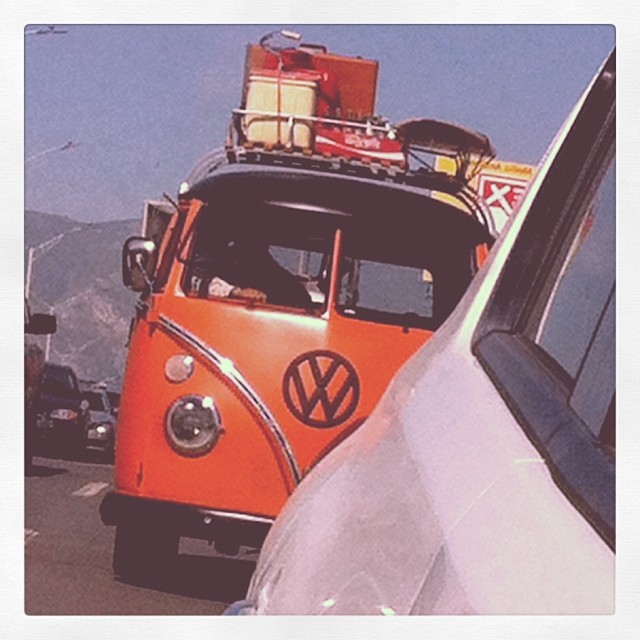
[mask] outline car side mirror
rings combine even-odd
[[[57,320],[55,315],[37,313],[30,315],[28,323],[25,323],[24,332],[30,334],[45,335],[54,334],[57,330]]]
[[[157,260],[156,244],[150,239],[137,236],[127,238],[123,247],[122,264],[122,275],[124,285],[134,291],[142,291],[151,287],[155,271]]]

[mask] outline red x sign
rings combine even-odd
[[[478,191],[481,196],[493,215],[498,231],[502,227],[507,218],[511,215],[517,206],[528,184],[527,180],[482,174],[479,176]]]

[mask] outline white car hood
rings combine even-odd
[[[482,280],[478,277],[448,322],[401,370],[366,423],[318,464],[290,498],[266,540],[248,595],[256,613],[351,614],[462,613],[604,613],[613,611],[614,554],[560,492],[534,445],[528,440],[470,350],[469,324],[474,320],[471,301],[482,297]],[[592,562],[583,562],[587,548]]]
[[[428,613],[547,614],[612,613],[614,608],[615,554],[591,528],[555,484],[545,464],[471,353],[472,335],[517,236],[530,205],[578,109],[580,102],[557,137],[522,201],[520,211],[509,220],[480,274],[476,276],[455,312],[428,343],[401,369],[366,423],[318,464],[289,499],[266,540],[250,588],[244,613],[303,614],[385,614]]]
[[[248,595],[257,613],[297,614],[518,613],[601,613],[613,611],[614,555],[559,492],[537,452],[522,433],[478,366],[459,366],[462,356],[448,349],[429,358],[430,374],[427,378],[417,375],[425,360],[420,353],[397,378],[368,422],[339,448],[326,457],[294,493],[268,536]],[[477,397],[456,397],[457,388],[477,389]],[[592,563],[584,565],[585,544],[591,549]],[[476,376],[472,385],[461,377]]]

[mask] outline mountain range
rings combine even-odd
[[[129,236],[139,234],[140,220],[125,220],[90,223],[82,222],[63,216],[26,210],[24,222],[25,260],[25,278],[28,270],[29,248],[32,254],[29,299],[32,312],[55,313],[58,323],[58,330],[50,339],[49,361],[72,366],[80,379],[107,382],[110,388],[120,389],[126,354],[126,341],[137,295],[123,287],[121,276],[121,251],[124,240]],[[29,336],[29,340],[37,342],[45,349],[47,338]]]

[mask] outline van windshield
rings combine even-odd
[[[210,205],[203,209],[197,222],[185,285],[186,293],[209,299],[229,298],[309,310],[321,309],[325,305],[327,292],[320,281],[330,260],[335,236],[335,225],[317,216],[289,215],[279,207],[263,203],[255,208],[254,215],[230,216]]]
[[[420,325],[429,325],[434,316],[433,274],[427,269],[367,260],[345,260],[343,275],[338,295],[338,307],[345,315],[395,324]]]
[[[301,176],[282,180],[281,188],[273,177],[262,176],[231,180],[225,187],[208,188],[208,204],[202,208],[192,230],[189,257],[183,251],[180,258],[188,264],[183,285],[186,294],[209,299],[236,298],[261,303],[319,312],[331,303],[347,318],[434,330],[447,317],[468,285],[476,269],[474,248],[488,237],[474,219],[451,206],[424,195],[383,186]],[[341,255],[336,291],[329,292],[330,273],[334,249]],[[341,245],[335,244],[338,230],[342,239]]]
[[[435,330],[453,309],[466,289],[475,271],[475,257],[465,244],[452,242],[441,248],[432,245],[432,241],[417,228],[413,236],[395,229],[392,224],[378,228],[370,228],[368,233],[346,232],[344,236],[337,301],[338,310],[346,316],[374,322]]]

